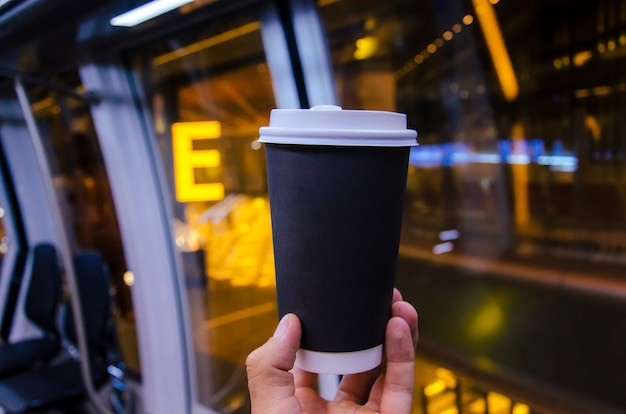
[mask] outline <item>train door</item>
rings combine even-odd
[[[88,396],[103,412],[108,412],[92,382],[92,375],[87,367],[85,331],[82,323],[69,322],[70,318],[83,319],[75,274],[75,255],[86,250],[97,251],[103,258],[115,284],[117,326],[124,330],[126,365],[139,377],[139,369],[133,322],[127,319],[132,309],[127,290],[119,284],[125,269],[124,258],[107,181],[93,132],[86,98],[81,95],[81,88],[75,72],[60,76],[53,82],[44,84],[30,77],[25,81],[20,77],[9,78],[2,86],[2,119],[0,123],[2,189],[1,196],[3,223],[2,247],[3,257],[3,273],[0,283],[2,299],[2,342],[9,345],[46,338],[55,343],[41,360],[33,360],[32,368],[48,363],[76,358],[80,361],[78,377],[83,377]],[[29,365],[4,370],[2,376],[5,388],[18,375],[25,372]],[[24,396],[24,403],[40,404]],[[101,297],[108,297],[109,291],[106,285]],[[40,323],[44,317],[50,326]],[[50,402],[57,400],[51,392]],[[103,317],[109,316],[105,308]],[[71,333],[66,329],[72,324]]]
[[[83,89],[76,71],[58,77],[57,85],[75,93],[70,95],[36,85],[25,85],[24,89],[42,145],[60,214],[69,252],[75,253],[84,250],[94,250],[100,253],[108,266],[115,298],[115,313],[117,326],[120,330],[127,367],[139,376],[140,368],[137,352],[133,305],[128,281],[127,268],[113,200],[104,164],[89,109],[90,96],[80,94]]]

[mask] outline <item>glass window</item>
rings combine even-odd
[[[73,252],[92,249],[99,252],[108,265],[115,294],[115,315],[123,356],[131,374],[140,372],[140,367],[135,326],[130,288],[125,279],[126,265],[116,214],[105,168],[87,101],[52,91],[48,88],[26,85],[29,100],[43,143],[70,247]],[[57,77],[54,81],[66,88],[70,88],[78,94],[84,91],[76,72]]]
[[[131,56],[142,82],[152,108],[158,144],[173,198],[176,242],[182,257],[193,334],[195,382],[200,403],[213,409],[243,412],[249,410],[244,358],[270,336],[277,322],[271,232],[265,174],[264,152],[256,142],[259,127],[268,124],[270,111],[275,105],[270,77],[261,39],[259,11],[251,7],[239,14],[203,22],[202,27],[154,43]]]
[[[535,397],[550,387],[565,402],[577,401],[625,409],[626,401],[616,384],[625,380],[623,348],[625,239],[626,53],[626,4],[620,0],[577,3],[575,7],[564,1],[471,0],[420,1],[320,0],[318,4],[328,39],[340,104],[345,108],[380,109],[407,113],[409,126],[418,130],[420,144],[411,154],[398,282],[404,293],[420,310],[421,355],[456,360],[451,366],[494,378],[501,372],[505,381],[527,380]],[[426,387],[442,378],[418,375],[418,383]],[[496,379],[487,388],[498,392]]]

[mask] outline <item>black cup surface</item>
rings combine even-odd
[[[301,345],[304,349],[323,352],[346,352],[368,349],[383,343],[385,329],[390,313],[400,235],[409,151],[409,147],[360,147],[266,144],[267,168],[275,259],[279,316],[293,312],[301,319],[303,330]]]

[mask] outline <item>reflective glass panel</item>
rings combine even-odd
[[[591,2],[492,0],[389,0],[319,0],[318,5],[326,31],[341,105],[345,108],[379,109],[407,113],[409,126],[419,131],[419,145],[411,153],[397,285],[420,312],[420,355],[469,375],[459,390],[464,402],[450,401],[451,408],[469,412],[490,412],[488,393],[504,394],[510,410],[515,399],[536,398],[536,411],[545,406],[568,413],[568,404],[591,412],[626,408],[626,400],[618,385],[626,380],[625,338],[626,194],[626,2],[617,0]],[[441,404],[437,388],[444,394],[452,389],[441,376],[417,374],[416,411]]]
[[[259,127],[268,124],[270,111],[275,105],[271,83],[262,43],[258,10],[249,7],[243,12],[220,19],[207,18],[200,27],[154,43],[132,55],[153,113],[158,144],[171,191],[176,241],[182,259],[192,330],[194,351],[192,368],[199,402],[203,405],[230,412],[250,412],[244,363],[248,354],[270,336],[276,323],[276,311],[272,246],[263,149],[256,142]]]
[[[123,248],[115,210],[104,163],[91,117],[88,101],[54,91],[49,88],[26,84],[26,90],[42,141],[61,212],[65,230],[72,253],[87,250],[95,250],[101,254],[109,268],[115,303],[114,313],[123,357],[131,375],[140,373],[140,366],[132,301]],[[70,90],[77,95],[84,92],[77,73],[73,72],[55,78],[53,83]]]

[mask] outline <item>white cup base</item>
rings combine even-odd
[[[335,374],[340,375],[364,372],[375,368],[381,364],[383,347],[382,344],[372,348],[360,351],[346,352],[321,352],[302,349],[298,350],[295,365],[295,367],[309,372],[323,374]]]

